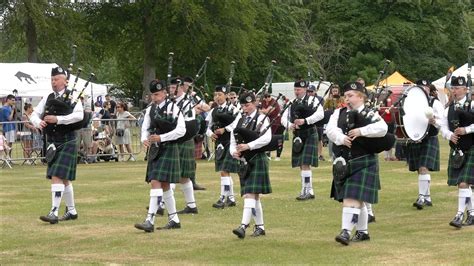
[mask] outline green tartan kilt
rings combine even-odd
[[[454,169],[451,162],[452,158],[453,149],[450,150],[448,166],[448,180],[447,182],[449,186],[457,186],[458,184],[463,182],[469,184],[474,185],[474,147],[471,147],[471,149],[464,153],[465,159],[464,165],[458,169]]]
[[[159,154],[155,160],[148,160],[147,168],[146,173],[146,177],[145,181],[149,183],[153,180],[156,180],[162,182],[174,183],[178,183],[180,178],[180,170],[179,151],[177,143],[165,143],[165,145],[160,145],[160,149]]]
[[[348,199],[353,199],[374,204],[378,202],[378,190],[381,190],[379,175],[379,168],[377,155],[372,154],[364,156],[349,161],[349,174],[343,186],[341,193],[337,192],[338,197],[335,200]]]
[[[221,143],[224,147],[224,158],[220,160],[215,159],[215,171],[218,172],[222,171],[225,172],[234,173],[238,173],[240,168],[238,160],[233,158],[229,151],[230,143]],[[216,143],[216,149],[217,147],[219,143]]]
[[[268,159],[265,153],[257,153],[248,163],[248,174],[245,176],[240,176],[241,194],[242,196],[247,193],[262,194],[268,194],[272,192],[269,175],[269,166]]]
[[[303,147],[300,153],[295,153],[292,149],[292,168],[298,167],[304,165],[310,165],[314,167],[318,167],[318,140],[319,142],[317,130],[315,132],[306,138],[302,138],[303,143]],[[293,139],[294,140],[296,136],[294,136]]]
[[[420,143],[409,143],[407,146],[407,160],[409,167],[409,171],[417,171],[421,167],[425,167],[431,171],[440,171],[440,153],[438,136],[428,136]]]
[[[196,164],[194,157],[194,151],[195,149],[194,140],[192,139],[178,144],[179,156],[180,174],[181,172],[180,177],[187,178],[191,178],[195,176]]]
[[[74,181],[76,177],[77,159],[78,148],[77,149],[75,132],[71,132],[67,134],[59,141],[55,139],[49,139],[50,136],[48,136],[48,147],[52,142],[56,147],[56,154],[54,158],[47,166],[47,173],[46,177],[50,179],[54,176],[58,177],[64,180]]]

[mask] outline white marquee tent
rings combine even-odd
[[[40,98],[47,95],[52,92],[51,85],[51,69],[59,65],[52,63],[48,64],[36,63],[0,63],[0,97],[4,97],[12,93],[16,89],[19,97],[26,98]],[[107,87],[101,84],[97,84],[90,82],[85,91],[85,95],[91,97],[91,88],[95,99],[98,95],[103,97],[107,94]],[[75,88],[76,90],[81,91],[84,87],[86,80],[79,78]],[[76,76],[71,75],[69,87],[72,87]],[[78,92],[76,94],[77,97]]]

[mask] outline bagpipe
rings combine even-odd
[[[212,112],[213,126],[213,130],[220,128],[223,128],[229,125],[236,119],[238,112],[233,110],[231,102],[227,98],[226,106],[222,109],[217,108]],[[230,91],[232,84],[232,80],[235,73],[235,61],[231,61],[230,70],[228,78],[228,81],[226,85],[226,91]]]
[[[238,144],[247,143],[255,140],[266,133],[270,129],[273,124],[293,103],[292,101],[289,101],[282,109],[277,116],[274,117],[262,131],[260,129],[267,116],[255,127],[259,130],[251,130],[246,128],[241,127],[237,127],[234,131],[234,136]],[[244,154],[246,158],[252,158],[256,153],[261,152],[273,151],[276,150],[283,145],[284,139],[284,135],[277,134],[273,134],[271,139],[269,143],[263,147],[255,150],[250,151],[246,151]],[[280,94],[277,99],[284,96]],[[279,101],[275,101],[276,104]]]
[[[52,92],[48,97],[45,107],[45,111],[43,117],[49,115],[61,116],[62,115],[68,115],[72,113],[75,107],[84,95],[85,91],[92,80],[95,76],[95,73],[90,73],[90,75],[84,86],[74,101],[72,101],[73,95],[76,90],[75,88],[82,70],[81,68],[78,68],[75,80],[73,86],[70,91],[67,87],[75,60],[75,53],[77,46],[73,44],[73,58],[71,63],[69,64],[66,79],[68,81],[65,88],[65,92],[63,95],[63,97],[55,98]],[[84,112],[83,120],[72,124],[66,125],[48,124],[45,130],[48,133],[52,133],[58,126],[67,128],[69,130],[77,130],[84,127],[91,121],[92,115],[88,113]]]
[[[351,149],[343,145],[338,146],[334,146],[333,149],[335,154],[342,154],[346,159],[350,159],[359,157],[368,154],[375,154],[379,153],[383,151],[389,150],[393,147],[396,140],[395,135],[390,133],[386,133],[386,135],[382,137],[368,137],[360,136],[355,138],[352,142]],[[346,120],[347,124],[346,133],[353,129],[360,128],[379,121],[379,120],[374,121],[374,120],[366,116],[367,110],[368,109],[364,109],[360,114],[357,110],[347,110],[346,116],[347,114]]]

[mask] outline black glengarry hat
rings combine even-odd
[[[225,85],[217,85],[215,88],[215,92],[222,92],[226,94],[228,93],[228,91]]]
[[[416,85],[424,86],[428,86],[432,83],[430,81],[423,79],[418,80],[416,81]]]
[[[451,79],[451,87],[456,86],[460,86],[465,87],[467,86],[466,79],[462,76],[457,77],[453,76]]]
[[[182,84],[182,79],[179,77],[173,77],[172,79],[171,77],[170,84],[171,85],[175,85],[179,84],[178,85]]]
[[[67,73],[65,69],[59,66],[57,67],[52,68],[51,72],[51,76],[62,75],[66,75],[67,77]]]
[[[166,88],[166,82],[162,80],[157,80],[155,79],[150,82],[149,88],[151,93],[154,93],[159,91],[167,89]]]
[[[294,87],[297,88],[306,88],[310,85],[309,84],[307,81],[303,80],[297,80],[296,82],[295,80]]]
[[[367,94],[366,90],[365,89],[361,83],[357,82],[347,82],[343,87],[343,93],[350,90],[355,90],[361,92],[365,94]]]
[[[252,92],[246,92],[241,95],[239,99],[240,104],[244,104],[249,103],[257,101],[256,100],[255,94]]]

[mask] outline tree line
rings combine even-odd
[[[272,60],[276,60],[273,82],[290,81],[299,77],[306,78],[310,71],[314,79],[322,78],[339,84],[362,77],[369,85],[376,80],[385,60],[392,60],[388,72],[399,71],[409,79],[435,79],[445,74],[450,65],[459,66],[467,62],[467,47],[472,44],[474,28],[473,4],[468,0],[449,1],[435,0],[328,0],[324,1],[284,0],[141,0],[129,1],[5,0],[0,5],[0,62],[54,62],[66,67],[72,60],[71,45],[77,45],[76,66],[97,74],[97,82],[114,84],[125,92],[127,96],[139,100],[148,90],[147,83],[154,78],[165,79],[168,72],[168,52],[174,52],[173,75],[194,76],[206,58],[210,57],[206,74],[197,85],[208,84],[211,90],[214,85],[226,83],[231,61],[235,61],[234,85],[245,83],[248,88],[259,87],[263,84]]]

